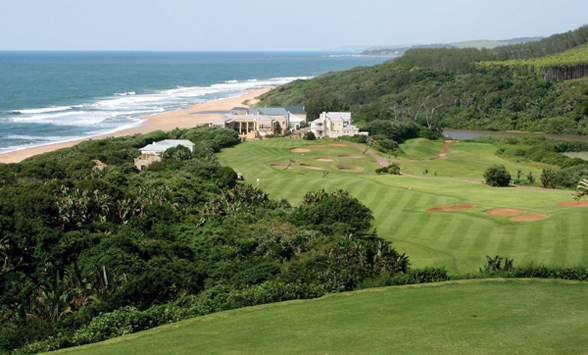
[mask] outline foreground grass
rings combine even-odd
[[[553,280],[507,280],[495,279],[385,288],[330,295],[314,300],[287,302],[240,309],[197,318],[92,345],[59,351],[60,354],[186,354],[191,353],[214,354],[343,354],[358,353],[381,354],[399,353],[414,354],[516,354],[579,354],[588,352],[588,283]]]
[[[450,153],[447,158],[426,162],[423,158],[441,150],[442,143],[417,140],[406,151],[411,152],[400,165],[402,170],[409,164],[439,163],[438,178],[419,178],[403,176],[378,175],[374,172],[379,166],[375,160],[354,147],[335,147],[324,141],[314,142],[292,139],[273,139],[246,143],[223,151],[218,155],[221,162],[244,174],[247,182],[256,185],[256,179],[260,178],[259,187],[270,193],[272,198],[285,198],[296,206],[307,191],[346,189],[372,210],[375,218],[374,224],[380,236],[393,241],[399,250],[407,253],[415,267],[443,265],[451,272],[476,272],[485,260],[485,255],[498,255],[514,258],[516,264],[537,263],[565,266],[577,265],[588,260],[588,241],[585,237],[588,209],[559,207],[554,203],[571,200],[571,194],[567,193],[509,188],[493,188],[477,183],[443,179],[443,175],[451,174],[453,178],[469,180],[476,176],[481,180],[484,170],[491,164],[501,162],[487,144],[460,143],[450,146]],[[548,219],[531,222],[512,222],[509,216],[489,216],[484,213],[494,208],[512,208],[531,213],[548,214]],[[425,212],[426,208],[468,203],[475,205],[472,209],[450,212]],[[307,153],[292,153],[289,148],[304,147],[310,144],[322,144],[324,148],[313,148]],[[337,169],[338,164],[356,167],[362,172],[345,172]],[[290,159],[296,160],[291,169],[285,170],[272,164],[287,165]],[[510,163],[510,167],[527,171],[535,167]],[[320,171],[303,168],[301,164],[319,166],[326,170]],[[320,162],[315,158],[329,158],[334,162]],[[340,157],[361,155],[361,159],[350,159]],[[460,147],[464,154],[455,154],[454,147]],[[420,171],[422,164],[413,169]]]

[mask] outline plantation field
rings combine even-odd
[[[588,152],[570,152],[564,154],[571,158],[580,158],[584,160],[588,160]]]
[[[384,288],[328,295],[319,299],[278,303],[229,311],[196,318],[95,344],[55,352],[59,354],[190,354],[343,354],[358,353],[381,354],[399,353],[408,354],[579,354],[587,352],[588,316],[588,285],[584,282],[571,282],[558,280],[490,279]]]
[[[379,236],[392,241],[401,252],[407,252],[414,267],[445,265],[450,272],[473,272],[483,265],[486,255],[513,258],[516,265],[533,262],[554,265],[576,265],[588,261],[588,241],[585,237],[588,214],[588,208],[555,206],[557,202],[571,200],[571,193],[517,188],[493,188],[482,184],[484,169],[493,164],[503,164],[515,175],[518,168],[525,174],[530,171],[538,178],[543,168],[538,164],[528,165],[512,163],[495,157],[493,145],[462,142],[451,144],[446,157],[432,161],[425,160],[440,154],[444,142],[432,142],[420,139],[408,142],[401,147],[407,154],[390,160],[400,163],[401,171],[421,176],[424,168],[429,170],[426,178],[374,174],[379,165],[376,160],[355,147],[331,145],[333,141],[308,141],[285,138],[249,142],[224,150],[218,155],[222,164],[230,166],[243,175],[248,183],[256,185],[268,192],[272,198],[284,198],[296,206],[307,191],[346,189],[374,212],[374,224]],[[546,219],[524,222],[511,221],[512,216],[485,214],[495,208],[519,209],[521,214],[534,213],[548,215]],[[428,208],[471,203],[474,208],[445,212],[426,212]],[[304,148],[306,152],[292,152],[291,148]]]

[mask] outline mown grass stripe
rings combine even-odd
[[[472,237],[473,242],[470,247],[466,250],[466,254],[472,256],[478,256],[483,259],[485,255],[489,255],[488,246],[490,243],[490,239],[489,230],[483,229],[478,229],[477,233]]]
[[[445,247],[450,250],[462,250],[461,247],[464,241],[464,238],[467,238],[469,235],[472,221],[470,219],[462,218],[460,222],[455,223],[456,226],[451,235],[448,236],[449,240]]]
[[[569,244],[568,225],[568,220],[567,216],[565,220],[559,220],[549,225],[544,226],[546,234],[551,236],[555,241],[555,246],[552,251],[553,251],[551,263],[555,264],[564,265],[568,264],[568,258],[569,252],[568,248],[570,243]]]

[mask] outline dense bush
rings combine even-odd
[[[333,194],[324,194],[324,190],[306,195],[315,194],[321,196],[312,202],[297,208],[292,214],[290,220],[296,225],[318,230],[324,233],[329,234],[333,233],[337,234],[358,233],[367,232],[371,226],[373,216],[370,210],[359,202],[356,198],[347,195]]]
[[[503,165],[493,165],[486,170],[484,174],[484,178],[487,185],[497,187],[502,187],[509,186],[511,179],[511,175],[506,169]]]
[[[389,165],[389,166],[376,169],[376,173],[379,174],[385,174],[400,175],[400,167],[398,163],[393,163]]]
[[[93,142],[54,153],[33,158],[24,164],[0,165],[1,176],[7,176],[0,188],[0,255],[3,261],[0,277],[0,353],[21,347],[20,353],[45,351],[97,341],[148,328],[166,322],[228,309],[290,299],[316,297],[328,292],[354,289],[363,281],[383,275],[391,276],[409,271],[409,258],[370,231],[373,216],[370,210],[345,191],[308,193],[302,206],[294,208],[285,200],[273,200],[262,190],[246,184],[236,184],[236,174],[231,168],[219,166],[210,146],[232,144],[233,132],[204,128]],[[130,164],[139,151],[135,148],[159,138],[186,138],[185,134],[197,142],[196,154],[186,154],[185,148],[172,150],[162,161],[139,171]],[[95,157],[111,163],[99,170],[93,167]],[[54,159],[59,162],[52,169],[43,167]]]

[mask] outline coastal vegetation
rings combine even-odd
[[[440,152],[444,142],[419,138],[401,144],[391,170],[428,171],[427,178],[378,174],[379,164],[362,149],[339,142],[280,138],[239,144],[234,131],[204,128],[87,142],[74,147],[34,157],[18,164],[0,165],[3,269],[0,278],[3,287],[0,343],[5,351],[23,346],[17,353],[30,353],[90,343],[210,313],[280,301],[320,297],[328,293],[367,288],[482,277],[538,277],[586,280],[586,267],[577,267],[586,257],[583,246],[583,209],[557,207],[553,203],[567,199],[562,193],[501,190],[473,182],[464,184],[452,178],[481,178],[486,167],[501,161],[510,171],[519,170],[539,177],[541,168],[559,170],[558,166],[524,160],[510,161],[493,154],[500,148],[488,142],[461,142],[452,144],[445,159],[428,160]],[[160,139],[189,137],[199,146],[192,156],[180,149],[170,152],[164,160],[138,172],[131,163],[141,146]],[[488,216],[486,212],[501,206],[550,215],[530,226],[501,216]],[[508,270],[483,269],[484,255],[504,255],[516,259],[517,265]],[[473,208],[456,212],[426,212],[430,207],[472,203]],[[245,183],[236,183],[237,171],[245,178]],[[257,187],[246,184],[259,179]],[[468,169],[454,169],[468,164]]]
[[[0,349],[4,352],[27,345],[17,353],[29,353],[94,342],[186,318],[239,307],[291,299],[318,297],[328,292],[352,290],[368,280],[400,274],[421,275],[421,271],[410,269],[409,256],[396,250],[389,240],[380,239],[372,227],[373,213],[345,190],[299,192],[305,203],[295,208],[287,200],[270,198],[265,191],[247,184],[237,184],[237,175],[232,168],[220,165],[214,153],[239,142],[236,131],[200,127],[128,137],[84,142],[76,146],[33,157],[18,164],[0,164],[0,260]],[[162,160],[139,172],[131,162],[140,154],[138,148],[156,141],[170,138],[189,139],[198,146],[194,154],[181,148],[167,151]]]
[[[410,138],[418,132],[423,136],[422,126],[429,132],[438,133],[443,128],[457,128],[524,131],[554,133],[588,134],[588,82],[584,68],[588,57],[584,46],[588,41],[588,25],[574,31],[523,44],[499,47],[492,50],[468,48],[430,48],[409,50],[402,57],[371,67],[361,67],[342,72],[333,72],[308,80],[299,80],[273,90],[262,96],[261,105],[305,105],[310,120],[316,118],[321,111],[351,110],[354,114],[354,120],[371,133],[384,122],[411,127],[401,139]]]

